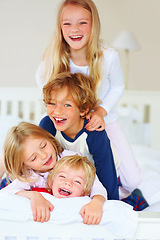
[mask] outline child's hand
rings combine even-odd
[[[106,112],[102,107],[98,107],[94,112],[90,112],[86,117],[86,118],[89,122],[85,127],[88,131],[92,131],[96,130],[97,131],[101,131],[105,129],[105,124],[104,119],[103,119],[106,114]]]
[[[33,192],[33,196],[31,198],[31,205],[33,216],[34,221],[41,222],[47,222],[50,218],[50,211],[53,211],[54,207],[51,203],[47,200],[38,192]]]
[[[49,201],[44,198],[40,192],[33,191],[29,191],[23,190],[16,193],[16,194],[27,198],[31,200],[31,205],[33,216],[33,220],[39,222],[47,222],[50,218],[50,211],[53,211],[54,207]]]
[[[104,197],[103,197],[99,195],[95,196],[94,196],[91,202],[83,206],[80,211],[80,215],[81,215],[83,219],[83,223],[85,224],[92,225],[99,224],[101,220],[103,212],[103,205],[105,201]]]

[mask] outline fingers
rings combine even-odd
[[[53,211],[53,207],[54,208],[52,204],[52,208],[51,206],[49,210],[49,208],[43,209],[45,208],[41,209],[38,209],[33,211],[33,220],[36,222],[43,222],[41,223],[49,221],[50,217],[50,211]]]
[[[96,225],[100,223],[101,219],[101,217],[93,216],[86,215],[85,217],[84,215],[83,222],[84,224],[91,225]]]
[[[97,128],[96,131],[103,131],[105,128],[105,126],[101,126]]]
[[[89,122],[90,123],[87,123],[85,127],[88,131],[92,131],[96,130],[97,131],[101,131],[105,129],[105,123],[103,119],[98,117],[98,118],[94,116],[92,116],[92,117]]]
[[[89,123],[84,127],[89,131],[96,131],[94,130],[98,131],[101,131],[105,129],[105,124],[101,122],[102,123],[96,122],[92,123],[94,124]]]
[[[54,207],[50,202],[49,210],[52,211],[53,211]]]
[[[89,225],[96,225],[100,223],[102,216],[103,215],[99,213],[93,214],[92,212],[92,214],[87,211],[86,210],[85,206],[83,206],[79,213],[81,214],[79,215],[81,215],[83,219],[83,223]]]
[[[37,211],[33,209],[32,208],[33,220],[36,221],[37,221]]]

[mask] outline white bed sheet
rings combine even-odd
[[[136,232],[138,221],[138,216],[137,212],[133,211],[131,206],[123,202],[114,200],[109,200],[104,204],[103,213],[102,219],[100,225],[108,231],[117,236],[117,237],[132,238]],[[83,225],[82,221],[82,217],[80,216],[79,212],[83,205],[88,203],[92,200],[88,197],[71,198],[59,199],[47,193],[42,193],[44,197],[48,200],[54,205],[54,209],[52,213],[50,218],[49,223],[53,223],[59,225],[64,224],[66,225],[78,223]],[[0,219],[6,221],[6,220],[19,221],[23,222],[33,220],[32,212],[31,209],[30,200],[26,198],[17,195],[1,192],[0,193]],[[78,229],[74,228],[73,231],[78,231]]]
[[[141,168],[143,172],[143,176],[141,184],[140,183],[139,188],[142,192],[145,198],[150,206],[143,211],[160,211],[160,152],[149,147],[142,145],[132,145],[133,150],[135,157]]]

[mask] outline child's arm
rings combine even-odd
[[[91,202],[83,206],[81,210],[80,209],[80,213],[83,218],[83,223],[88,224],[99,224],[101,220],[103,211],[103,205],[107,198],[107,192],[103,185],[102,184],[99,180],[97,176],[98,175],[96,175],[94,183],[91,190],[90,196],[92,200],[91,201]]]
[[[31,205],[33,216],[34,221],[41,222],[47,222],[50,218],[50,210],[51,212],[54,208],[54,206],[47,200],[43,197],[41,193],[34,191],[27,191],[23,190],[16,193],[16,194],[27,198],[31,200]]]
[[[88,123],[87,123],[85,127],[88,131],[92,131],[96,130],[97,131],[101,131],[105,129],[105,126],[104,117],[107,113],[105,109],[100,106],[94,111],[89,113],[86,117],[86,119],[90,122]]]
[[[99,224],[101,220],[103,212],[103,205],[106,199],[103,196],[99,195],[95,195],[90,203],[87,204],[83,206],[81,210],[80,209],[80,213],[83,219],[83,223],[86,224],[91,225],[95,224]]]

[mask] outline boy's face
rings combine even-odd
[[[75,170],[76,169],[71,169],[67,167],[63,167],[55,175],[52,187],[52,192],[54,196],[58,198],[75,197],[79,197],[83,196],[84,185],[85,185],[84,173],[82,168]]]
[[[47,104],[47,113],[50,118],[53,122],[55,127],[58,131],[62,131],[68,136],[72,138],[74,138],[81,129],[82,129],[84,121],[81,117],[83,115],[80,111],[75,102],[71,94],[68,94],[68,90],[67,87],[63,87],[58,93],[54,91],[51,92],[51,100],[49,104]]]

